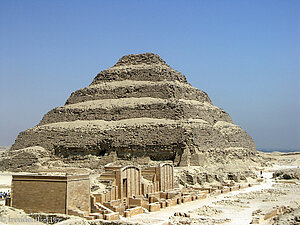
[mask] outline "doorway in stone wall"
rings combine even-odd
[[[127,192],[128,194],[127,190],[128,192],[127,187],[127,178],[124,178],[122,184],[123,188],[122,186],[123,192],[123,197],[127,197]]]

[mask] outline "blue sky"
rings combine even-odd
[[[277,1],[254,0],[248,1],[195,1],[189,0],[115,1],[53,0],[49,1],[15,0],[0,1],[0,145],[11,145],[19,132],[36,125],[45,113],[53,108],[64,104],[71,92],[90,84],[97,73],[113,65],[122,55],[149,52],[157,53],[170,65],[184,74],[192,85],[208,93],[214,104],[226,110],[237,124],[243,128],[253,137],[258,149],[300,149],[300,1],[295,0]]]

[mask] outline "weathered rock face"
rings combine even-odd
[[[112,67],[99,73],[90,86],[73,92],[64,106],[58,107],[48,112],[37,126],[20,133],[11,149],[19,149],[32,146],[41,146],[57,155],[69,156],[78,154],[82,155],[91,154],[100,156],[115,151],[118,157],[128,159],[132,157],[149,157],[153,160],[172,160],[179,165],[200,165],[208,158],[212,158],[219,155],[243,158],[255,154],[255,145],[251,137],[243,130],[232,122],[231,118],[224,110],[214,106],[206,93],[191,86],[186,80],[185,76],[172,68],[156,54],[147,53],[136,55],[128,55],[123,57]]]
[[[36,168],[50,161],[51,156],[50,152],[41,147],[37,146],[34,146],[23,149],[13,150],[9,151],[4,154],[0,164],[0,169],[5,171],[8,170],[13,170],[18,171],[16,170],[26,171],[30,168],[31,169]]]

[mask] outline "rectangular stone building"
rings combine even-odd
[[[17,208],[22,209],[27,213],[41,212],[50,213],[58,213],[69,214],[69,211],[76,210],[90,212],[90,184],[89,175],[56,176],[40,175],[12,175],[12,193],[11,206]]]

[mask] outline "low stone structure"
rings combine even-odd
[[[119,212],[120,214],[129,216],[136,212],[140,212],[140,210],[129,210],[134,207],[143,207],[150,211],[156,211],[166,206],[165,199],[168,191],[172,191],[174,188],[174,184],[173,165],[165,163],[160,165],[157,167],[152,167],[141,169],[134,166],[119,167],[105,166],[105,172],[100,176],[100,180],[108,186],[104,193],[94,194],[95,198],[95,201],[110,209],[115,212]]]
[[[90,182],[89,175],[75,175],[67,176],[69,175],[59,176],[35,175],[12,175],[12,191],[11,206],[17,208],[22,209],[27,213],[41,212],[50,213],[55,213],[70,214],[70,212],[75,210],[86,211],[90,212]]]
[[[254,212],[254,216],[251,222],[251,224],[257,224],[266,223],[264,222],[272,218],[282,216],[285,212],[287,209],[287,207],[285,206],[277,206],[272,209],[266,210],[260,211],[262,210],[258,210]]]
[[[106,185],[101,193],[90,194],[90,182],[89,175],[66,175],[62,176],[36,175],[13,175],[12,182],[12,206],[16,208],[22,209],[27,213],[34,213],[38,212],[51,213],[59,213],[78,216],[89,219],[119,220],[120,216],[129,217],[142,213],[146,211],[153,212],[169,207],[188,202],[206,198],[208,195],[213,196],[242,188],[242,186],[215,186],[204,188],[174,188],[174,184],[173,165],[165,163],[155,167],[141,168],[134,166],[118,167],[106,166],[104,171],[99,178],[101,183]]]

